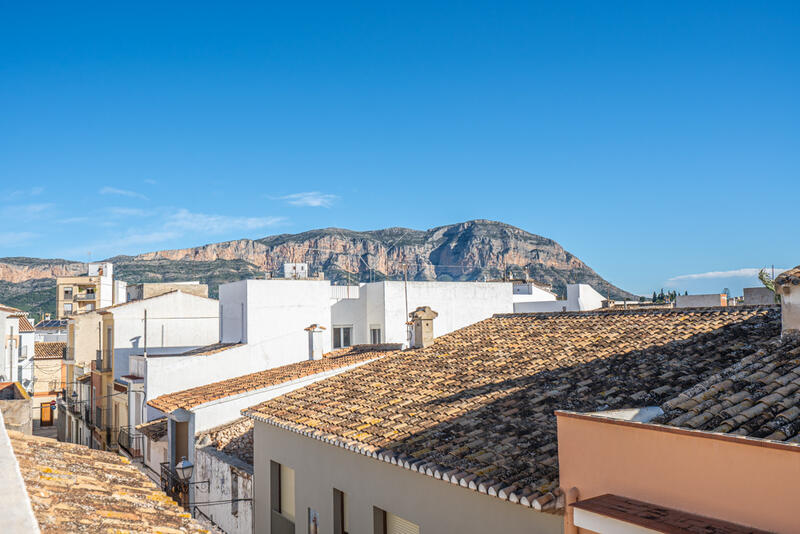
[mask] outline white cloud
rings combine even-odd
[[[87,222],[89,221],[89,217],[83,216],[79,216],[77,217],[73,217],[62,219],[58,221],[61,224],[71,224]]]
[[[0,233],[0,246],[13,246],[22,244],[38,237],[40,235],[30,232],[21,231],[23,232],[6,232]]]
[[[145,178],[144,183],[151,185],[156,185],[158,182],[156,180],[152,179],[146,179]]]
[[[296,193],[275,198],[278,200],[282,200],[293,206],[316,207],[331,207],[335,201],[339,198],[337,195],[324,193],[316,191],[306,192]]]
[[[172,228],[187,231],[214,234],[237,230],[253,230],[276,225],[285,221],[284,217],[240,217],[220,215],[212,215],[192,212],[182,209],[167,218],[165,228]]]
[[[117,217],[142,217],[150,215],[148,211],[136,208],[118,207],[110,207],[105,209],[109,215]]]
[[[701,273],[681,275],[673,277],[668,279],[667,282],[674,282],[692,280],[703,280],[729,278],[747,278],[757,276],[761,269],[762,268],[744,268],[740,269],[723,271],[713,271]],[[776,275],[787,269],[776,269]]]
[[[124,196],[133,198],[137,198],[147,200],[146,196],[140,193],[134,191],[115,188],[106,186],[100,189],[99,193],[102,195],[113,195]]]

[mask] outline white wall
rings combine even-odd
[[[325,280],[279,280],[246,280],[220,286],[220,305],[222,309],[222,341],[227,342],[246,342],[252,350],[266,354],[271,368],[308,359],[308,334],[304,329],[313,323],[326,327],[322,337],[324,353],[331,350],[331,295],[330,282]]]
[[[607,298],[594,290],[589,284],[569,284],[567,287],[567,300],[538,301],[518,302],[514,302],[514,313],[528,313],[588,311],[601,308],[603,301]]]
[[[757,287],[753,288],[743,288],[744,305],[775,305],[775,294],[769,289],[765,287]]]
[[[373,533],[373,506],[378,507],[419,525],[421,533],[514,533],[560,534],[563,530],[563,519],[561,515],[540,512],[415,472],[332,445],[257,421],[254,430],[254,464],[256,533],[269,533],[270,499],[270,459],[295,470],[295,532],[304,533],[308,531],[307,509],[312,508],[318,512],[323,533],[330,533],[333,522],[333,488],[347,493],[349,528],[354,533]]]
[[[708,307],[721,306],[721,294],[702,294],[700,295],[677,295],[676,304],[676,308],[697,307]]]
[[[229,501],[235,497],[239,499],[248,499],[253,497],[253,480],[252,467],[237,459],[218,451],[213,446],[197,449],[195,460],[195,472],[197,481],[209,481],[209,485],[200,485],[195,492],[195,500],[200,502]],[[236,506],[237,514],[233,515],[233,503],[199,506],[203,513],[210,517],[226,534],[250,534],[253,530],[253,502],[241,501]],[[237,483],[237,491],[235,495],[232,490],[234,475]]]

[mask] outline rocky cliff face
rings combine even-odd
[[[351,282],[402,278],[406,273],[410,280],[479,280],[500,278],[505,274],[517,278],[528,276],[536,280],[551,284],[556,291],[563,294],[567,283],[588,283],[600,292],[615,298],[632,297],[632,295],[608,283],[584,263],[554,241],[499,222],[476,220],[423,231],[401,228],[362,232],[330,228],[295,234],[277,235],[258,240],[237,240],[191,248],[153,252],[134,256],[121,256],[112,258],[117,276],[130,282],[199,279],[209,284],[214,295],[218,283],[270,273],[279,275],[285,262],[307,262],[313,272],[323,271],[328,279]],[[24,286],[35,280],[85,272],[85,265],[61,260],[34,260],[26,258],[0,258],[0,281]],[[4,301],[3,288],[0,284],[0,302]]]

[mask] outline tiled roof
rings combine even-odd
[[[200,347],[179,353],[155,354],[149,354],[147,358],[158,357],[192,356],[202,356],[215,354],[235,347],[243,345],[244,344],[239,342],[229,343],[220,343],[222,342]]]
[[[60,359],[64,357],[66,346],[66,342],[36,342],[34,345],[34,352],[35,354],[34,359],[38,360],[53,359]]]
[[[769,534],[765,531],[739,525],[725,521],[706,517],[611,494],[606,494],[577,502],[570,506],[608,517],[630,524],[642,527],[647,531],[674,534]]]
[[[43,533],[81,532],[85,533],[130,532],[196,533],[207,532],[170,498],[160,491],[149,478],[123,458],[115,454],[91,449],[83,446],[59,442],[52,439],[25,435],[9,430],[9,436],[36,518]]]
[[[141,433],[148,437],[152,441],[158,441],[164,438],[167,434],[167,420],[165,416],[152,421],[140,424],[135,427]]]
[[[783,285],[790,284],[796,285],[800,284],[800,265],[794,268],[784,272],[779,275],[775,280],[775,284],[779,285]]]
[[[538,509],[555,509],[559,495],[555,409],[591,411],[656,405],[738,361],[755,344],[780,335],[778,308],[733,307],[700,309],[614,311],[574,313],[499,315],[441,337],[429,348],[400,352],[253,407],[243,413],[256,419],[466,487]]]
[[[23,315],[19,317],[19,331],[27,333],[36,331],[26,316]]]
[[[662,407],[665,413],[651,422],[699,430],[733,434],[764,439],[800,443],[800,336],[785,336],[784,339],[774,338],[762,344],[754,345],[744,352],[739,362],[712,376],[664,403]]]
[[[165,413],[171,412],[177,409],[188,409],[210,401],[223,398],[280,384],[312,375],[348,366],[383,356],[387,352],[374,350],[373,346],[368,346],[370,350],[363,350],[360,345],[325,355],[321,360],[308,360],[265,370],[185,390],[164,395],[148,401],[149,405]]]
[[[200,434],[198,437],[198,445],[202,447],[206,443],[220,451],[240,459],[249,465],[253,465],[253,420],[246,417],[242,417],[230,423],[216,427]]]

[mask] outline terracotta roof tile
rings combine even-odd
[[[756,438],[800,443],[800,335],[773,338],[756,345],[738,361],[729,367],[709,377],[662,404],[664,414],[651,422],[699,430],[735,434]]]
[[[575,313],[499,315],[441,337],[429,348],[392,353],[381,359],[266,402],[243,412],[250,417],[486,493],[540,509],[554,509],[559,501],[555,410],[593,411],[657,405],[757,350],[757,344],[780,336],[778,308],[728,308],[614,311]]]
[[[36,331],[33,326],[28,319],[26,315],[23,314],[18,316],[19,322],[19,333],[28,333]]]
[[[66,349],[66,342],[36,342],[34,345],[34,360],[61,359],[64,357]]]
[[[22,310],[5,305],[4,305],[0,303],[0,310],[1,312],[14,313],[22,313]]]
[[[149,405],[165,413],[171,412],[177,409],[188,409],[210,401],[291,381],[315,374],[340,368],[380,357],[387,353],[382,346],[364,345],[366,346],[356,346],[326,354],[319,360],[309,360],[257,372],[214,383],[164,395],[148,401]]]
[[[784,272],[779,275],[775,280],[775,285],[782,285],[791,284],[796,285],[800,284],[800,265],[794,268]]]
[[[9,436],[36,518],[43,533],[83,532],[88,533],[125,532],[173,532],[194,533],[207,532],[170,498],[160,491],[149,478],[123,458],[115,454],[91,449],[83,446],[59,442],[52,439],[25,435],[9,430]]]
[[[584,510],[642,527],[647,530],[669,534],[768,534],[765,531],[695,514],[685,512],[611,494],[606,494],[573,503],[572,507]]]

